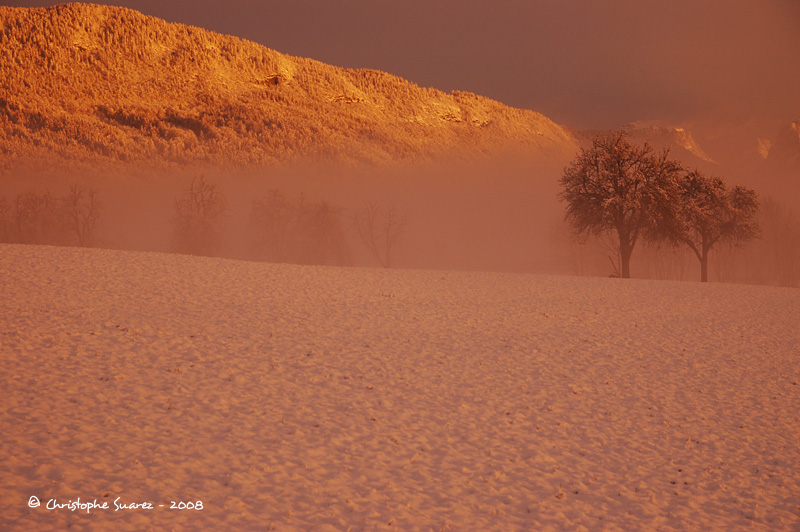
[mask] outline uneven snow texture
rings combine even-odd
[[[1,245],[0,256],[0,529],[17,531],[268,530],[482,530],[800,530],[800,351],[800,291],[767,287],[479,273],[353,269],[264,264],[162,254]],[[116,497],[122,502],[203,501],[204,510],[112,510]],[[107,501],[112,509],[87,512],[44,509],[49,498],[64,503],[77,499]],[[32,494],[42,500],[42,508],[27,507]]]

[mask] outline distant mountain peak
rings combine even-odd
[[[767,160],[781,164],[800,164],[800,120],[794,120],[785,124],[778,132],[768,152]]]
[[[773,144],[770,140],[758,137],[757,140],[757,147],[758,153],[761,158],[765,160],[769,158],[769,153]]]
[[[678,148],[683,150],[703,161],[711,163],[716,163],[713,159],[707,155],[694,138],[691,132],[683,127],[666,125],[658,122],[648,122],[638,121],[623,125],[621,129],[633,137],[641,138],[651,143],[660,147]]]

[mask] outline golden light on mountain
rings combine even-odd
[[[419,161],[445,154],[481,153],[510,146],[562,155],[573,151],[576,143],[569,131],[536,112],[511,108],[489,99],[465,92],[446,93],[420,86],[381,71],[341,69],[309,59],[288,56],[252,42],[181,24],[171,24],[126,8],[68,3],[46,9],[0,8],[0,149],[10,160],[44,156],[64,159],[115,162],[149,161],[246,165],[259,165],[305,157],[351,162]]]

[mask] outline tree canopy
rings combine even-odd
[[[612,231],[618,239],[622,278],[630,278],[630,258],[635,245],[642,235],[657,233],[670,208],[676,193],[676,178],[682,170],[681,164],[668,158],[668,150],[656,153],[648,143],[640,147],[631,143],[623,132],[596,136],[591,147],[582,149],[576,159],[565,169],[560,182],[563,188],[560,198],[567,203],[566,215],[577,232],[595,234]]]
[[[737,244],[754,238],[759,234],[756,217],[759,207],[757,195],[754,190],[739,186],[729,189],[720,177],[708,177],[696,170],[681,176],[678,180],[677,206],[673,211],[676,218],[674,223],[668,225],[668,236],[673,240],[687,245],[694,253],[701,264],[701,281],[708,281],[708,257],[710,249],[721,241],[729,241]]]
[[[583,148],[574,161],[565,169],[560,181],[563,189],[559,197],[567,203],[566,216],[577,233],[599,234],[608,233],[615,236],[618,242],[621,277],[630,277],[630,258],[636,243],[642,238],[653,241],[667,241],[688,246],[701,263],[701,281],[708,281],[708,253],[718,242],[727,241],[738,244],[754,238],[759,234],[756,216],[760,207],[755,190],[737,186],[729,189],[720,177],[707,177],[698,170],[687,171],[677,161],[670,159],[668,149],[656,153],[647,142],[642,146],[633,145],[623,132],[597,135],[590,148]]]

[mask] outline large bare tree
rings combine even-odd
[[[601,234],[610,233],[616,237],[619,248],[620,277],[630,278],[630,261],[633,250],[641,236],[658,232],[663,221],[669,219],[668,212],[676,194],[676,178],[683,169],[679,163],[668,158],[668,150],[656,153],[647,142],[642,146],[633,145],[623,132],[597,135],[590,148],[583,148],[574,161],[565,169],[560,181],[563,188],[559,198],[567,203],[566,216],[577,233]]]

